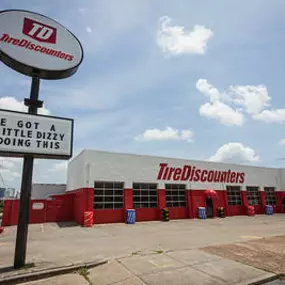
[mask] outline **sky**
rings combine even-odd
[[[141,0],[125,0],[39,1],[1,0],[0,9],[23,9],[43,14],[56,20],[73,32],[83,44],[84,59],[77,73],[68,79],[60,80],[41,80],[40,97],[44,102],[43,114],[74,118],[75,122],[74,143],[74,155],[78,154],[83,148],[200,160],[205,160],[273,167],[285,167],[285,135],[284,131],[285,115],[284,85],[285,5],[284,0],[232,0],[179,0],[175,1]],[[0,108],[26,111],[23,99],[29,96],[31,79],[0,63]],[[67,162],[58,160],[35,160],[33,183],[66,183]],[[6,187],[20,188],[23,159],[0,158],[0,169]]]

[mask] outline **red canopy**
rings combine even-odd
[[[207,198],[217,198],[217,192],[215,190],[207,189],[209,190],[205,190],[205,195],[206,193]]]

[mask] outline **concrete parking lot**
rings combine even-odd
[[[91,261],[97,258],[107,258],[111,261],[105,265],[91,270],[89,276],[93,284],[224,284],[246,284],[250,281],[270,276],[272,273],[251,266],[251,264],[244,264],[242,260],[237,261],[230,256],[224,256],[216,252],[205,252],[204,247],[215,246],[261,240],[274,236],[278,236],[285,241],[285,214],[271,216],[259,215],[254,217],[240,216],[221,219],[195,220],[179,220],[167,222],[143,222],[132,225],[118,224],[97,225],[91,228],[84,228],[71,223],[59,224],[54,223],[30,225],[29,229],[28,254],[28,262],[53,266],[61,266],[67,263],[82,261]],[[0,269],[12,265],[13,259],[16,227],[6,227],[4,233],[0,235]],[[34,284],[85,284],[77,282],[78,274],[67,279],[70,274],[52,279],[38,281]],[[281,254],[280,258],[285,258],[284,251],[278,250],[279,242],[275,249],[276,255]],[[57,278],[65,278],[59,282]]]

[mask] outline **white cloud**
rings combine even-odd
[[[269,102],[271,99],[271,97],[269,97],[268,92],[266,86],[262,85],[253,86],[251,85],[247,85],[245,86],[230,86],[229,91],[230,96],[231,94],[231,98],[235,104],[243,106],[245,110],[248,114],[257,114],[264,110],[264,108],[269,106]]]
[[[214,156],[212,156],[207,160],[217,162],[238,163],[249,163],[247,162],[254,163],[261,161],[259,157],[256,153],[252,148],[244,146],[242,143],[235,142],[232,142],[225,144],[219,148],[216,152]]]
[[[4,158],[0,158],[0,171],[5,185],[2,186],[7,186],[7,183],[12,182],[17,178],[18,178],[22,175],[20,175],[21,170],[22,160],[18,158],[8,158],[2,157]],[[1,186],[3,184],[2,180],[1,182]]]
[[[161,48],[163,52],[174,55],[185,54],[204,54],[206,50],[207,44],[209,39],[213,36],[213,32],[201,25],[195,25],[192,31],[186,33],[183,26],[170,26],[171,20],[168,16],[160,17],[159,23],[160,27],[157,36],[157,45]]]
[[[209,97],[211,102],[213,102],[219,100],[220,100],[221,96],[220,92],[212,85],[208,83],[206,79],[199,79],[196,84],[196,87],[200,92]]]
[[[279,144],[284,145],[285,145],[285,139],[281,139],[279,142]]]
[[[270,106],[269,101],[270,103],[271,98],[265,85],[241,85],[231,86],[223,93],[222,93],[212,85],[208,83],[206,79],[199,79],[196,84],[196,87],[200,92],[208,97],[211,103],[207,103],[200,106],[200,115],[210,118],[219,120],[220,123],[227,125],[234,125],[241,126],[244,122],[244,115],[246,114],[250,115],[253,119],[268,122],[285,122],[285,109],[276,109],[266,110],[265,108]]]
[[[259,114],[255,114],[253,115],[253,119],[263,121],[267,123],[272,123],[281,122],[279,123],[285,122],[285,109],[275,109],[270,110],[265,110],[263,111]]]
[[[192,142],[193,132],[190,130],[182,130],[174,129],[170,127],[168,127],[164,130],[156,129],[157,128],[145,130],[144,134],[139,135],[134,139],[137,140],[144,141],[161,140],[180,140],[185,141]]]
[[[237,126],[242,126],[244,122],[244,118],[243,114],[227,105],[219,101],[217,101],[213,103],[206,103],[200,106],[199,112],[201,116],[203,116],[211,119],[215,119],[219,121],[221,123],[228,126],[236,125]]]
[[[1,97],[0,100],[0,109],[4,109],[16,111],[23,112],[27,112],[28,110],[27,106],[24,105],[24,102],[21,102],[16,99],[17,98],[11,97]],[[48,115],[50,114],[50,111],[44,107],[37,110],[39,114]]]

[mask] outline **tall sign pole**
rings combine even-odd
[[[30,208],[30,200],[31,196],[32,184],[33,169],[34,159],[33,155],[26,155],[24,156],[21,188],[20,201],[17,232],[16,241],[14,261],[14,268],[19,268],[25,265],[28,233],[29,216]],[[29,108],[28,111],[29,114],[37,114],[38,107],[41,107],[41,101],[38,101],[39,93],[40,82],[40,78],[36,76],[32,77],[32,82],[30,95],[30,99],[25,101]]]
[[[33,171],[34,158],[65,159],[72,157],[73,134],[73,119],[37,115],[37,110],[43,106],[43,102],[38,100],[39,96],[40,79],[52,80],[57,79],[62,79],[72,76],[77,70],[83,59],[83,49],[78,39],[67,29],[57,22],[43,15],[23,10],[2,10],[0,14],[0,61],[16,71],[32,78],[30,97],[25,99],[25,104],[28,108],[28,114],[14,111],[0,110],[0,156],[24,158],[21,188],[20,202],[14,260],[14,268],[19,268],[25,265],[28,234],[28,230]]]

